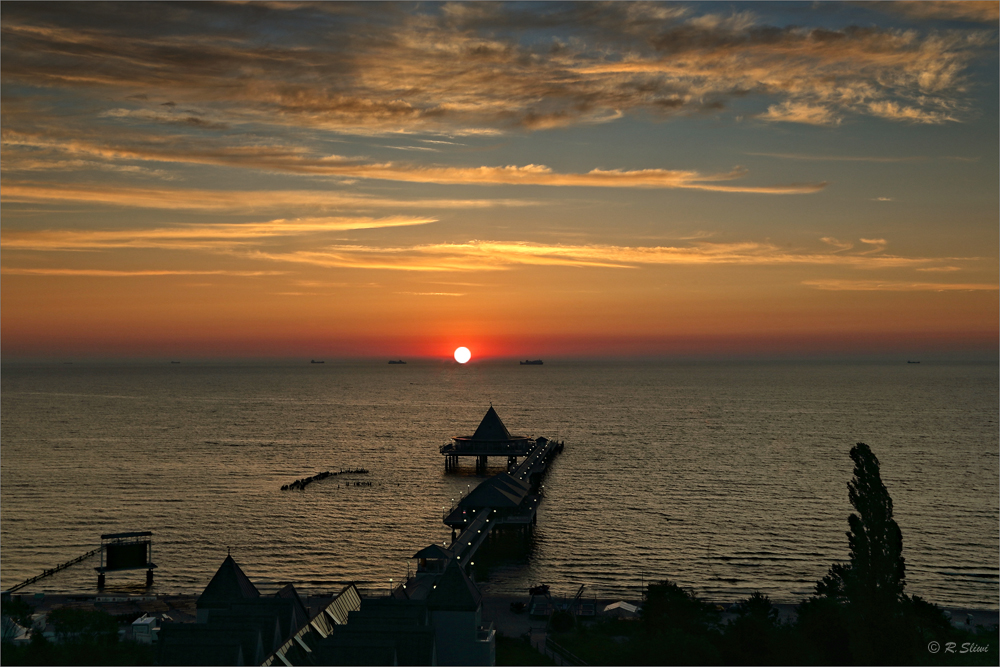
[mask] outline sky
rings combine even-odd
[[[462,344],[475,358],[794,356],[996,354],[999,316],[998,2],[738,3],[3,3],[0,20],[0,352],[4,360],[34,359],[447,357]]]

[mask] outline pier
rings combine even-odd
[[[542,438],[530,440],[523,450],[524,460],[519,464],[484,481],[449,509],[442,521],[452,529],[452,542],[447,548],[437,545],[428,546],[412,556],[418,560],[417,573],[410,577],[393,592],[394,596],[405,598],[428,595],[426,588],[434,586],[438,576],[453,562],[467,572],[471,569],[476,554],[483,545],[493,540],[514,537],[525,540],[532,534],[544,492],[541,482],[549,464],[564,448],[564,442]]]
[[[456,557],[464,556],[461,560],[471,560],[472,556],[493,531],[503,529],[514,529],[526,536],[537,522],[537,511],[543,497],[541,479],[553,457],[563,450],[564,443],[540,437],[530,448],[524,461],[510,472],[497,474],[483,482],[457,503],[443,518],[443,522],[452,528],[452,550]]]
[[[71,566],[87,559],[97,554],[102,549],[98,548],[90,551],[80,556],[59,565],[54,568],[46,570],[41,574],[30,578],[8,589],[5,593],[12,593],[38,581],[46,577],[50,576]]]

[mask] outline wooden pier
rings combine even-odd
[[[83,561],[97,554],[101,549],[97,548],[71,560],[61,564],[51,569],[46,570],[41,574],[30,578],[8,589],[5,593],[12,593],[36,582],[44,578],[52,575],[73,565]]]
[[[541,482],[550,462],[564,449],[564,442],[542,438],[533,439],[510,436],[491,405],[475,436],[454,439],[456,444],[443,446],[440,452],[448,457],[449,469],[456,465],[459,456],[473,456],[508,455],[508,470],[488,478],[456,503],[443,515],[443,522],[452,528],[452,540],[449,546],[433,544],[417,552],[412,558],[418,561],[416,572],[391,591],[391,595],[400,599],[421,599],[429,594],[447,568],[456,564],[468,574],[481,547],[489,542],[529,539],[537,522],[537,511],[544,496]],[[520,464],[516,464],[516,457],[524,457]]]
[[[513,531],[524,537],[530,536],[537,521],[537,511],[543,498],[541,483],[542,477],[550,461],[564,449],[564,442],[539,438],[528,450],[525,460],[510,472],[499,473],[483,482],[457,503],[443,518],[443,522],[452,528],[452,543],[448,550],[464,565],[471,564],[476,551],[497,531],[509,532]]]

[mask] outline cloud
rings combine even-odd
[[[795,102],[787,100],[779,105],[769,106],[767,112],[756,116],[762,120],[768,121],[789,122],[816,125],[835,125],[841,123],[841,118],[830,108],[803,102]]]
[[[816,192],[824,188],[825,182],[759,186],[737,185],[721,185],[717,182],[739,179],[747,171],[738,167],[725,173],[705,174],[690,170],[650,169],[629,170],[615,169],[593,169],[584,173],[559,173],[544,165],[457,167],[426,166],[388,162],[376,163],[334,155],[320,157],[305,155],[303,149],[280,146],[249,146],[212,148],[163,146],[125,147],[97,144],[86,141],[29,135],[7,130],[3,136],[3,144],[12,148],[21,147],[43,148],[99,158],[188,163],[279,171],[289,173],[357,179],[374,179],[413,183],[495,185],[520,185],[682,189],[761,194],[800,194]],[[17,170],[18,157],[8,155],[8,170]]]
[[[4,204],[42,202],[52,204],[67,202],[126,207],[171,210],[190,210],[235,213],[269,210],[328,210],[378,208],[421,208],[450,209],[534,206],[538,203],[527,200],[499,199],[394,199],[319,190],[258,190],[254,191],[165,188],[116,187],[109,185],[60,185],[6,180],[0,192],[0,199]]]
[[[791,265],[840,266],[861,269],[890,268],[912,268],[942,261],[942,258],[911,258],[888,255],[825,253],[783,248],[774,244],[757,242],[725,243],[698,242],[678,247],[663,246],[645,247],[588,244],[578,245],[474,240],[464,243],[445,243],[398,247],[376,247],[357,245],[334,245],[321,248],[286,252],[254,251],[247,257],[328,267],[414,271],[491,271],[508,269],[521,265],[533,265],[630,269],[653,265]]]
[[[900,281],[852,280],[829,279],[823,280],[803,281],[802,284],[822,290],[831,291],[879,291],[902,292],[931,291],[996,291],[1000,288],[997,284],[979,283],[927,283]]]
[[[836,29],[768,26],[751,12],[697,13],[697,8],[624,3],[556,4],[526,8],[516,5],[349,6],[244,4],[68,6],[58,13],[29,4],[5,7],[2,46],[5,84],[65,91],[90,98],[127,100],[106,112],[105,120],[128,124],[157,122],[204,133],[245,126],[305,127],[357,133],[440,132],[453,135],[538,130],[614,120],[633,113],[661,118],[717,111],[750,95],[768,107],[762,119],[830,125],[849,115],[876,115],[893,120],[928,123],[958,118],[963,109],[965,72],[993,38],[989,31],[923,33],[870,27]],[[963,13],[985,16],[994,10],[975,5]]]
[[[216,130],[229,128],[228,124],[203,118],[200,113],[190,111],[185,114],[177,114],[172,111],[166,112],[150,109],[135,109],[118,108],[102,112],[99,116],[122,119],[136,119],[140,121],[182,126],[190,128],[211,129]]]
[[[1000,19],[1000,4],[994,0],[985,1],[945,0],[897,0],[890,2],[879,2],[865,3],[869,6],[883,11],[905,15],[914,18],[932,20],[940,19],[987,23],[995,25]]]
[[[145,229],[29,231],[8,231],[4,233],[3,245],[6,250],[56,251],[61,250],[102,250],[120,248],[205,249],[226,249],[281,237],[298,237],[330,232],[421,225],[437,222],[434,218],[426,218],[397,216],[384,218],[355,218],[333,217],[296,219],[292,220],[279,219],[258,223],[230,223],[178,225],[173,227]]]
[[[136,277],[213,275],[251,277],[283,275],[287,272],[281,271],[244,271],[222,270],[159,270],[155,269],[141,270],[72,269],[60,268],[11,268],[5,267],[0,270],[3,275],[21,275],[67,277]]]
[[[652,266],[681,265],[686,266],[713,265],[772,266],[789,265],[859,269],[928,268],[934,270],[943,262],[968,261],[977,258],[907,257],[851,251],[851,245],[828,237],[823,240],[837,249],[833,252],[784,247],[768,242],[712,242],[698,239],[678,246],[630,246],[595,244],[558,244],[515,241],[473,240],[462,243],[435,243],[400,246],[380,246],[357,243],[324,243],[318,234],[331,231],[429,223],[429,219],[390,218],[386,219],[333,219],[275,220],[264,223],[189,225],[143,230],[4,232],[5,258],[10,258],[13,251],[108,251],[149,248],[224,254],[250,263],[275,262],[337,268],[423,272],[473,272],[509,270],[521,266],[583,267],[632,270]],[[12,269],[13,273],[48,275],[73,275],[73,270],[36,269]],[[826,290],[841,285],[884,284],[873,281],[823,281],[814,285]],[[429,290],[419,295],[455,295],[459,293]],[[867,244],[878,244],[882,240],[866,240]],[[79,275],[104,275],[84,272]],[[444,284],[471,285],[465,282]]]
[[[398,294],[412,295],[419,296],[444,296],[457,297],[466,296],[466,293],[440,292],[395,292]]]
[[[868,105],[872,115],[893,120],[909,121],[928,124],[938,124],[948,121],[957,122],[956,118],[944,112],[927,111],[911,106],[901,105],[892,101],[872,101]]]
[[[869,239],[861,238],[860,241],[868,245],[874,246],[870,249],[861,254],[872,254],[882,252],[885,248],[888,242],[884,239]]]
[[[748,155],[770,157],[784,159],[814,161],[841,161],[882,163],[905,162],[920,162],[927,161],[929,158],[923,156],[903,157],[881,156],[848,156],[826,155],[808,155],[802,154],[780,153],[751,152],[745,154]]]
[[[824,237],[820,240],[837,248],[839,252],[840,251],[846,251],[852,249],[854,246],[854,244],[850,242],[843,242],[836,239],[832,237]]]

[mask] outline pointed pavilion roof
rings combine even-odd
[[[260,597],[260,593],[231,556],[228,555],[202,594],[198,599],[197,603],[199,607],[206,603],[229,602],[240,600]]]
[[[428,608],[432,610],[455,611],[475,611],[481,606],[482,596],[479,590],[455,560],[451,562],[427,597]]]
[[[460,440],[476,442],[510,442],[526,440],[526,436],[512,436],[491,404],[489,408],[475,432],[472,436],[467,436],[455,438],[455,440]]]
[[[446,549],[436,544],[432,544],[415,553],[411,558],[440,559],[449,559],[454,555],[452,551]]]

